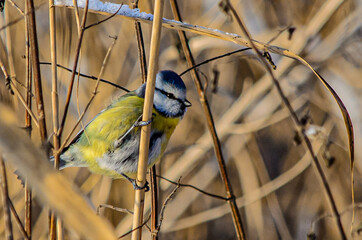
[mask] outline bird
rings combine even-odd
[[[141,189],[137,185],[135,179],[137,175],[140,135],[141,127],[147,124],[151,124],[151,130],[149,146],[149,152],[147,165],[148,169],[158,162],[165,151],[170,138],[176,127],[185,114],[187,109],[191,104],[186,98],[186,87],[183,81],[179,75],[173,71],[169,70],[162,70],[156,75],[155,88],[152,113],[152,119],[148,122],[141,122],[145,95],[146,83],[142,84],[139,88],[134,91],[129,92],[117,99],[98,114],[76,136],[72,141],[60,154],[59,170],[70,167],[87,167],[90,171],[94,173],[108,176],[115,179],[120,178],[124,178],[130,181],[135,189]],[[55,161],[53,156],[50,161]]]

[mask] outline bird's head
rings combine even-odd
[[[167,117],[181,117],[186,113],[186,108],[191,106],[191,104],[186,98],[186,87],[183,81],[178,74],[172,71],[168,70],[164,70],[159,72],[156,76],[155,90],[154,97],[154,106],[156,110]],[[142,85],[137,91],[137,95],[144,95],[145,85]]]

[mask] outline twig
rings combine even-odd
[[[133,215],[133,212],[132,211],[125,208],[114,207],[114,206],[106,204],[100,204],[97,208],[97,215],[100,215],[100,209],[103,208],[108,208],[119,212],[131,214]]]
[[[23,237],[24,238],[28,240],[29,238],[27,233],[21,221],[11,200],[9,199],[8,199],[11,212],[13,215],[15,219],[15,221]]]
[[[120,239],[121,239],[134,232],[140,229],[147,224],[148,221],[150,220],[151,216],[150,214],[147,219],[140,225],[135,228],[134,228],[122,235],[117,238]]]
[[[117,11],[108,17],[104,19],[93,24],[91,24],[85,27],[84,30],[86,30],[92,27],[100,24],[107,21],[108,20],[112,18],[117,15],[120,9],[122,8],[123,4],[120,4],[120,6]]]
[[[0,176],[1,184],[2,200],[4,213],[5,227],[5,235],[7,240],[12,240],[13,238],[12,222],[11,221],[10,210],[9,201],[8,188],[4,161],[3,159],[1,151],[0,153]]]
[[[174,185],[182,187],[188,187],[198,191],[201,193],[214,198],[226,201],[231,200],[228,198],[226,198],[222,196],[210,193],[203,190],[194,186],[193,185],[180,183],[180,180],[179,182],[175,182],[168,179],[159,175],[157,175],[157,177],[162,179]]]
[[[156,229],[152,231],[152,236],[157,236],[161,228],[163,220],[164,220],[164,212],[169,201],[173,198],[177,191],[180,187],[181,185],[176,183],[176,185],[172,192],[171,192],[165,200],[161,208],[160,213],[159,220],[159,224],[158,224]],[[181,176],[178,181],[179,183],[181,179]]]
[[[157,0],[155,3],[154,16],[152,30],[150,49],[149,65],[147,79],[142,121],[146,122],[152,119],[153,100],[155,87],[155,78],[157,70],[160,42],[161,41],[162,17],[164,4],[164,0]],[[146,179],[148,157],[151,126],[149,123],[149,125],[143,126],[141,132],[137,175],[136,182],[138,186],[142,187],[145,185]],[[134,228],[142,223],[144,206],[144,201],[145,193],[144,189],[134,191],[135,193],[133,227]],[[140,240],[142,236],[140,228],[132,233],[132,240]]]
[[[28,12],[26,13],[28,20],[29,30],[29,34],[31,49],[32,69],[33,67],[34,84],[36,96],[36,102],[38,114],[39,127],[41,140],[44,144],[47,139],[47,133],[45,115],[43,97],[42,89],[41,76],[39,64],[39,56],[37,36],[35,17],[34,5],[33,0],[27,0],[26,3]]]
[[[24,99],[19,91],[15,85],[11,83],[11,88],[14,92],[14,94],[18,97],[20,101],[23,105],[25,108],[27,112],[31,117],[37,127],[40,128],[40,125],[39,120],[35,115],[28,105],[26,101]]]
[[[252,49],[248,47],[246,48],[245,48],[237,50],[220,55],[206,60],[198,64],[196,64],[190,67],[184,71],[180,74],[179,75],[181,76],[192,70],[197,68],[203,65],[216,60],[228,56],[241,52],[248,50],[250,50]]]
[[[127,89],[114,83],[107,80],[101,78],[100,81],[101,82],[103,82],[119,89],[121,89],[126,92],[130,92],[131,91]],[[80,73],[76,71],[76,74],[80,76],[94,80],[98,80],[98,77],[93,76]],[[72,72],[72,70],[59,64],[57,64],[57,67],[65,70],[69,72]],[[47,62],[40,62],[40,65],[50,65],[53,63]]]
[[[21,15],[25,16],[25,14],[23,10],[21,10],[19,6],[12,0],[8,0],[6,1],[10,2],[13,7],[20,12]]]
[[[276,40],[281,34],[287,30],[292,29],[290,25],[283,28],[284,29],[279,30],[277,34],[270,39],[267,43],[268,44],[269,44]]]
[[[228,199],[228,203],[230,207],[236,233],[238,239],[245,239],[245,235],[241,218],[235,199],[231,184],[228,176],[220,142],[219,138],[218,138],[214,122],[209,104],[204,92],[199,75],[194,68],[191,72],[192,77],[197,88],[201,104],[203,108],[207,123],[208,128],[213,140],[215,154],[219,165],[220,174],[225,185],[226,195]],[[184,31],[178,31],[179,36],[189,67],[195,66],[195,63],[191,51],[188,45],[186,35]],[[171,5],[174,18],[178,21],[182,21],[176,0],[170,0]]]
[[[275,77],[270,67],[264,58],[259,50],[255,45],[251,38],[251,36],[246,27],[239,16],[236,11],[228,0],[222,0],[222,2],[227,5],[238,24],[243,32],[246,36],[249,41],[249,43],[253,49],[264,66],[268,73],[271,77],[276,88],[285,106],[286,106],[299,134],[303,137],[303,141],[312,157],[315,166],[319,177],[327,195],[327,198],[331,206],[333,212],[336,218],[338,229],[340,233],[342,239],[347,239],[341,221],[339,213],[328,182],[326,177],[314,152],[312,145],[301,124],[296,114],[291,106],[282,89],[278,81]]]
[[[86,4],[84,10],[84,11],[81,28],[78,40],[76,52],[74,63],[72,71],[72,75],[70,81],[70,83],[68,89],[66,101],[63,114],[62,120],[59,128],[57,132],[57,135],[61,138],[65,124],[70,103],[74,82],[74,80],[78,63],[81,47],[82,42],[84,34],[86,21],[87,19],[88,8],[89,0],[86,0]]]

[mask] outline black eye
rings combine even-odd
[[[174,94],[170,93],[166,93],[166,95],[168,98],[175,99],[175,98]]]

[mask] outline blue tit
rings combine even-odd
[[[138,165],[139,147],[141,127],[140,122],[143,110],[146,84],[142,84],[137,90],[128,93],[120,97],[105,109],[100,112],[75,138],[64,150],[60,155],[60,169],[71,167],[87,167],[92,172],[108,176],[114,178],[127,178],[129,181],[136,177]],[[186,112],[186,108],[192,105],[186,98],[186,87],[179,75],[172,71],[162,71],[157,74],[156,79],[151,125],[151,131],[149,147],[148,168],[152,166],[160,159],[164,152],[171,136],[180,120],[181,120]]]

